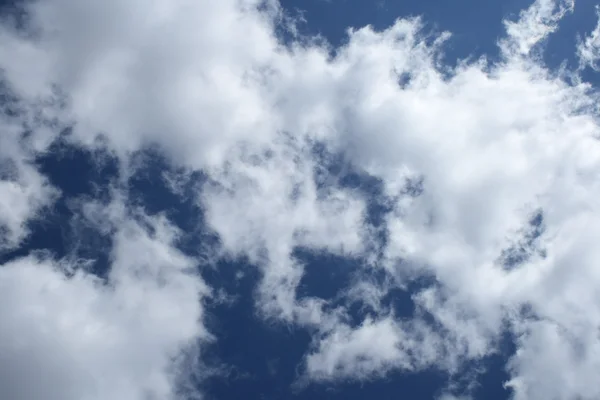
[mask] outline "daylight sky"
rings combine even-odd
[[[600,398],[600,76],[600,11],[591,0],[424,1],[309,0],[32,0],[0,3],[0,400],[192,400],[281,399],[584,400]]]

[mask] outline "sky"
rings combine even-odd
[[[600,209],[600,109],[600,9],[590,0],[424,0],[417,2],[382,0],[103,0],[32,0],[24,2],[0,1],[0,398],[10,400],[184,400],[282,399],[583,400],[600,398],[597,376],[600,371]]]

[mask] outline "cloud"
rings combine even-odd
[[[521,11],[518,21],[505,21],[507,36],[507,40],[502,43],[505,50],[523,55],[528,55],[534,46],[538,44],[558,29],[560,20],[568,13],[573,12],[575,5],[575,0],[536,0],[528,9]]]
[[[327,336],[320,341],[315,352],[307,356],[306,363],[307,373],[314,379],[320,380],[371,379],[378,377],[384,377],[391,369],[399,369],[412,372],[422,370],[437,362],[442,362],[445,350],[440,336],[424,323],[418,322],[399,323],[390,316],[376,321],[367,319],[359,326],[354,328],[341,324],[337,325]]]
[[[580,68],[590,67],[595,71],[599,71],[598,60],[600,57],[600,21],[590,34],[579,40],[577,47],[577,55],[579,59]],[[596,14],[600,17],[599,10],[596,6]]]
[[[313,170],[317,167],[310,157],[310,148],[285,145],[275,146],[266,156],[254,155],[247,160],[241,155],[240,160],[219,171],[210,171],[215,184],[207,186],[201,195],[207,214],[207,221],[219,234],[224,250],[234,256],[247,255],[251,263],[262,266],[264,275],[259,289],[260,301],[269,314],[276,314],[285,319],[293,320],[313,313],[296,303],[295,291],[302,274],[302,266],[292,256],[293,250],[298,246],[350,255],[362,251],[361,230],[364,207],[358,196],[334,187],[319,189],[313,178]]]
[[[0,330],[0,394],[2,398],[21,399],[136,399],[149,398],[176,399],[184,386],[188,367],[197,367],[198,345],[212,338],[203,328],[201,298],[210,293],[193,270],[195,262],[175,249],[172,244],[177,232],[164,218],[141,217],[140,222],[125,216],[121,207],[115,201],[106,213],[92,203],[85,204],[84,213],[92,219],[102,218],[105,226],[115,230],[110,272],[106,282],[69,262],[31,256],[11,261],[0,268],[0,296],[2,323]]]
[[[0,139],[1,149],[19,149],[16,156],[6,156],[19,172],[1,182],[0,220],[10,233],[5,241],[14,246],[27,234],[23,224],[56,193],[28,160],[40,153],[59,135],[79,146],[94,147],[101,141],[119,158],[124,180],[131,174],[132,154],[153,144],[184,172],[203,172],[207,182],[194,193],[210,228],[218,234],[223,257],[244,258],[263,273],[255,296],[257,309],[265,318],[307,328],[315,335],[304,361],[307,380],[374,379],[393,369],[416,371],[435,367],[453,374],[497,351],[498,338],[507,333],[516,337],[517,350],[508,367],[515,399],[544,399],[557,392],[561,398],[594,398],[600,311],[596,290],[598,169],[600,161],[597,92],[585,83],[567,81],[546,68],[532,50],[558,28],[560,19],[575,7],[572,1],[537,0],[514,21],[506,22],[507,36],[499,41],[503,59],[494,64],[481,59],[450,69],[440,63],[448,34],[428,35],[419,19],[400,19],[383,32],[367,27],[349,32],[348,44],[334,50],[316,41],[295,39],[285,46],[274,32],[286,18],[277,3],[253,1],[106,1],[95,4],[66,0],[28,2],[26,31],[4,23],[0,32],[0,64],[3,80],[24,111],[11,123],[5,111],[3,122],[13,133]],[[0,269],[4,315],[0,336],[24,339],[25,345],[2,340],[9,358],[1,366],[11,396],[32,398],[46,391],[58,398],[144,398],[148,392],[162,399],[176,394],[172,357],[209,334],[202,329],[200,298],[210,292],[191,271],[195,262],[175,249],[176,230],[165,218],[130,214],[117,204],[104,213],[94,202],[79,211],[114,238],[109,285],[78,268],[71,279],[61,261],[29,257],[8,263]],[[376,314],[356,325],[350,324],[346,305],[297,294],[305,268],[293,253],[299,247],[315,252],[330,252],[360,261],[356,274],[373,269],[386,274],[386,284],[349,285],[346,298],[367,297]],[[416,313],[405,321],[378,303],[394,288],[405,288],[422,276],[435,282],[412,293]],[[65,384],[53,389],[28,385],[10,376],[6,366],[17,362],[37,365],[40,375],[50,371]],[[381,183],[382,225],[369,221],[368,212],[373,195],[347,183],[348,169]],[[594,33],[578,47],[581,60],[591,60]],[[507,267],[505,255],[520,246],[527,255]],[[532,220],[543,226],[533,242]],[[382,231],[387,235],[381,246],[372,246]],[[23,123],[30,128],[22,149]],[[576,371],[562,382],[563,370]],[[349,166],[335,173],[336,164]],[[44,323],[29,326],[35,317]]]
[[[449,394],[444,394],[437,399],[439,400],[469,400],[472,398],[468,397],[460,396],[459,397]]]
[[[52,189],[43,176],[37,173],[36,169],[26,164],[21,164],[24,160],[19,160],[19,167],[12,167],[15,162],[13,157],[5,159],[5,173],[12,175],[8,179],[0,181],[0,191],[2,195],[0,202],[0,249],[4,250],[16,247],[26,236],[28,232],[27,221],[36,216],[42,206],[49,204],[56,198],[57,191]]]
[[[59,194],[37,170],[32,164],[39,147],[43,148],[49,137],[53,137],[52,133],[40,126],[42,121],[51,118],[43,113],[43,105],[36,104],[30,108],[22,105],[13,97],[8,89],[2,85],[2,76],[0,73],[0,95],[4,99],[0,105],[0,160],[0,221],[0,250],[11,249],[18,245],[28,232],[27,221],[33,218],[40,212],[42,207],[51,204]],[[36,140],[22,139],[23,128],[29,128],[38,131]]]
[[[506,386],[514,388],[520,398],[575,398],[574,394],[585,399],[597,397],[600,393],[596,386],[590,384],[593,380],[593,371],[598,368],[598,360],[597,356],[599,348],[596,320],[586,325],[581,320],[576,327],[568,327],[562,326],[562,321],[558,323],[546,320],[528,323],[522,327],[523,333],[518,342],[519,348],[509,367],[515,377],[508,382]],[[557,364],[565,366],[562,370],[557,368]],[[554,380],[560,384],[547,385]]]
[[[29,41],[5,25],[1,35],[3,43],[1,58],[12,62],[2,65],[5,75],[13,90],[26,99],[54,96],[50,88],[57,87],[68,95],[70,106],[64,117],[69,121],[75,121],[74,134],[82,143],[90,145],[99,133],[107,136],[121,155],[156,141],[170,154],[193,166],[203,166],[207,163],[223,161],[229,146],[240,141],[261,141],[262,133],[270,131],[269,110],[255,81],[276,56],[277,43],[272,33],[272,23],[268,13],[256,10],[259,1],[226,1],[213,4],[181,0],[173,3],[160,2],[149,5],[143,2],[124,3],[116,0],[105,2],[101,5],[81,5],[69,0],[36,2],[27,6],[29,30],[39,33]]]

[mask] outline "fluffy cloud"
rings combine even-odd
[[[106,282],[67,261],[56,261],[43,257],[30,256],[7,263],[0,270],[0,305],[3,322],[0,328],[0,394],[3,398],[20,399],[133,399],[152,398],[171,399],[178,398],[180,388],[185,388],[187,369],[197,365],[198,345],[211,337],[201,325],[202,313],[201,298],[209,292],[193,271],[195,262],[175,249],[172,244],[177,232],[163,219],[140,216],[142,224],[124,216],[116,203],[106,212],[98,210],[96,205],[89,203],[84,208],[91,224],[99,217],[104,221],[98,229],[109,228],[115,230],[110,272]]]
[[[44,124],[49,121],[53,116],[43,114],[43,106],[35,105],[28,107],[23,106],[18,100],[11,96],[9,91],[0,82],[0,93],[2,100],[0,107],[0,163],[0,226],[0,250],[16,247],[27,234],[27,221],[38,213],[43,206],[50,204],[57,197],[58,193],[37,170],[32,164],[37,150],[46,146],[49,141],[55,136],[52,130],[45,128]],[[35,140],[30,140],[22,137],[24,127],[38,131]]]
[[[96,147],[99,135],[119,160],[126,180],[133,152],[155,144],[179,167],[204,173],[208,182],[195,194],[210,227],[219,235],[224,256],[245,257],[262,271],[256,307],[266,317],[311,328],[315,339],[305,358],[305,377],[319,381],[383,376],[391,369],[419,370],[433,366],[456,374],[466,361],[476,361],[497,351],[497,341],[507,331],[516,338],[517,350],[508,367],[515,399],[598,398],[594,376],[598,366],[600,311],[597,292],[598,170],[600,159],[597,93],[588,85],[546,69],[536,53],[542,40],[557,30],[561,18],[575,7],[572,1],[539,0],[506,25],[508,35],[500,40],[501,60],[493,64],[481,59],[450,70],[440,63],[447,34],[428,38],[419,19],[400,20],[380,33],[369,27],[349,32],[348,44],[338,49],[301,37],[284,46],[274,31],[288,21],[276,3],[245,0],[125,2],[112,0],[94,4],[72,0],[47,0],[28,3],[25,29],[4,22],[0,31],[0,67],[7,90],[18,100],[21,114],[3,113],[0,153],[16,171],[3,174],[0,189],[0,222],[7,233],[5,241],[14,247],[25,234],[24,223],[56,193],[28,160],[44,151],[66,126],[71,130],[66,139],[81,146]],[[29,385],[9,375],[8,365],[35,364],[41,375],[50,370],[64,384],[54,398],[169,398],[177,389],[171,359],[208,334],[202,330],[200,296],[208,290],[189,270],[195,263],[174,248],[175,231],[166,220],[150,216],[142,223],[118,209],[106,216],[91,204],[81,210],[98,227],[106,217],[115,242],[108,285],[77,268],[69,280],[60,261],[30,257],[14,261],[0,268],[0,295],[4,319],[0,335],[20,343],[4,340],[0,369],[8,397],[35,399],[49,388]],[[297,288],[305,270],[293,251],[300,247],[364,260],[364,268],[385,271],[386,284],[348,286],[346,296],[368,302],[378,315],[353,326],[343,305],[332,307],[323,298],[299,297]],[[381,227],[369,222],[368,207],[373,195],[351,187],[327,168],[340,163],[382,183],[386,211]],[[433,277],[435,283],[414,293],[415,316],[405,321],[378,303],[389,291],[422,276]],[[595,66],[595,31],[577,49],[583,65]],[[388,235],[384,245],[372,246],[382,230]],[[420,181],[418,193],[408,187]]]

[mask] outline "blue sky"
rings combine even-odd
[[[313,1],[286,1],[282,3],[287,9],[302,11],[306,21],[305,28],[307,32],[323,34],[332,43],[339,44],[346,40],[346,31],[349,27],[358,28],[369,24],[378,29],[384,29],[391,25],[395,19],[410,16],[422,16],[431,30],[452,32],[455,37],[452,44],[453,57],[464,57],[472,55],[493,54],[497,52],[495,41],[503,34],[502,17],[515,16],[528,2],[520,0],[502,2],[494,1],[484,3],[475,1],[459,1],[455,2],[441,1],[408,2],[398,1],[367,2],[359,0],[333,1],[311,0]]]
[[[498,399],[594,399],[600,396],[595,380],[600,362],[597,241],[600,237],[597,167],[600,163],[597,75],[600,41],[595,4],[589,0],[372,2],[367,0],[185,1],[79,3],[75,0],[39,0],[24,4],[3,2],[0,38],[0,397],[14,400],[129,399],[422,399],[443,400]],[[298,32],[281,31],[292,20]],[[452,37],[436,42],[445,31]],[[329,44],[311,40],[318,35]]]

